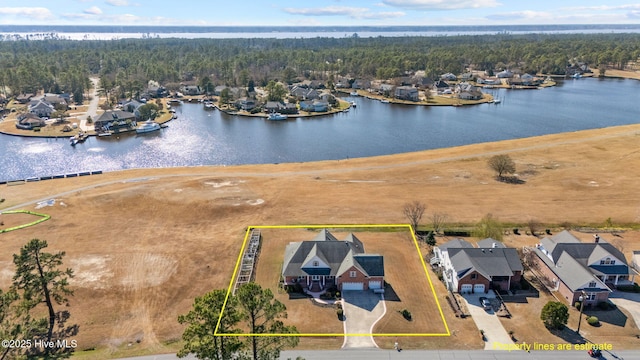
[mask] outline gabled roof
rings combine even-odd
[[[96,122],[102,122],[117,121],[121,120],[132,119],[136,116],[132,113],[120,110],[107,110],[98,117],[95,121]]]
[[[491,249],[469,248],[450,248],[448,250],[451,263],[458,274],[459,278],[464,277],[468,272],[476,271],[486,278],[490,279],[495,276],[512,276],[515,271],[523,271],[523,268],[515,248],[497,248]]]
[[[586,266],[608,256],[615,258],[623,263],[618,265],[627,265],[626,259],[623,253],[614,246],[600,238],[599,242],[583,243],[566,230],[550,238],[544,238],[541,243],[551,256],[553,261],[557,261],[564,251],[582,264]]]
[[[319,233],[312,241],[339,241],[326,229],[322,229]]]
[[[453,248],[473,248],[472,244],[462,239],[459,238],[455,238],[437,247],[442,251],[444,251]]]
[[[570,290],[574,292],[582,289],[591,282],[595,281],[599,288],[604,289],[608,289],[608,287],[601,281],[585,266],[565,252],[561,254],[555,264],[545,255],[537,248],[533,249],[536,253],[556,275]],[[593,287],[591,290],[594,291]]]
[[[364,248],[362,243],[354,234],[349,234],[345,240],[339,241],[328,230],[323,229],[312,241],[295,242],[288,244],[285,250],[282,276],[297,276],[324,275],[339,276],[353,266],[367,276],[384,276],[384,264],[382,255],[370,254],[364,254]],[[316,257],[329,267],[303,267]]]

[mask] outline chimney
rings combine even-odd
[[[599,235],[597,234],[595,234],[594,237],[595,243],[599,243],[600,239]]]

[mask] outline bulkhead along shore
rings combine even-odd
[[[583,242],[593,242],[595,232],[631,260],[640,238],[637,226],[640,214],[637,180],[640,175],[640,154],[634,146],[640,137],[640,124],[386,156],[306,163],[142,169],[108,172],[92,176],[29,182],[0,186],[2,230],[38,220],[28,213],[9,213],[5,210],[27,210],[50,216],[48,220],[0,235],[0,288],[10,286],[13,255],[31,238],[47,240],[51,251],[66,251],[65,264],[76,272],[70,284],[75,294],[69,301],[73,322],[79,326],[76,354],[82,358],[110,358],[179,351],[184,328],[175,319],[190,310],[194,298],[214,289],[228,288],[248,226],[316,224],[405,224],[404,205],[417,200],[427,205],[419,229],[430,229],[433,216],[445,214],[444,230],[467,232],[489,214],[503,225],[505,245],[515,248],[534,247],[546,236],[554,236],[566,230]],[[384,251],[386,278],[398,297],[388,299],[386,315],[375,326],[374,333],[390,333],[409,325],[402,312],[408,310],[415,326],[437,315],[437,307],[423,306],[412,284],[396,270],[419,261],[408,234],[381,231],[330,229],[339,240],[354,231],[370,252]],[[482,338],[495,336],[487,327],[481,337],[476,321],[484,315],[458,316],[460,311],[469,314],[481,304],[473,299],[468,304],[456,294],[460,310],[433,269],[426,270],[450,332],[450,336],[401,338],[402,349],[482,349],[492,344]],[[528,297],[526,303],[507,303],[510,316],[491,318],[520,343],[554,344],[571,342],[582,315],[572,306],[565,331],[548,331],[540,319],[540,309],[560,292],[548,292],[533,273],[526,269],[523,275],[539,292],[538,297]],[[636,320],[627,304],[612,298],[618,310],[594,312],[585,308],[585,312],[600,319],[598,328],[582,320],[580,334],[594,343],[610,345],[613,350],[638,349]],[[287,303],[289,317],[284,320],[304,329],[316,324],[341,330],[339,319],[327,323],[325,311],[305,300],[293,301],[284,293],[275,295]],[[517,182],[499,181],[487,161],[495,155],[507,155],[514,161]],[[264,284],[277,285],[284,248],[273,248],[276,257],[261,256],[259,267],[274,270],[257,275]],[[264,231],[265,244],[314,239],[318,229],[297,229],[290,232]],[[298,349],[340,349],[344,337],[302,337]],[[374,337],[378,347],[392,349],[397,340],[390,336]],[[431,248],[421,241],[420,252],[429,262]],[[436,235],[437,245],[445,244],[456,235]],[[465,236],[472,243],[482,239]]]

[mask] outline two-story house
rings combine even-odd
[[[609,294],[617,285],[626,284],[632,284],[636,271],[629,266],[623,253],[598,235],[594,235],[594,241],[590,243],[582,242],[566,230],[550,238],[545,238],[532,250],[535,255],[534,259],[537,263],[541,275],[547,278],[554,288],[552,290],[558,291],[569,304],[573,304],[583,295],[587,304],[596,304],[603,301],[607,301]]]
[[[363,244],[355,235],[350,234],[343,240],[339,240],[324,228],[313,240],[289,243],[285,249],[284,262],[282,269],[282,274],[285,286],[299,284],[303,289],[313,292],[321,292],[334,286],[340,291],[355,290],[382,289],[384,285],[384,261],[381,255],[365,253]]]

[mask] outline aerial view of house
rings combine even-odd
[[[543,239],[533,250],[536,256],[534,260],[538,262],[540,272],[546,277],[569,304],[573,304],[583,295],[586,304],[593,305],[607,300],[610,292],[618,286],[633,284],[634,278],[638,273],[628,265],[625,255],[613,245],[605,241],[598,235],[594,235],[594,242],[590,243],[582,242],[566,230],[552,237]]]
[[[294,242],[287,245],[285,252],[282,273],[284,280],[284,285],[291,285],[300,284],[302,288],[311,292],[322,292],[334,286],[339,290],[355,290],[382,289],[384,284],[384,261],[383,256],[375,254],[366,254],[362,243],[355,235],[350,234],[343,240],[339,240],[324,228],[314,239],[308,241]]]
[[[433,252],[437,255],[430,261],[433,265],[437,264],[441,269],[444,282],[449,290],[461,293],[484,293],[491,289],[507,291],[515,284],[519,283],[523,272],[523,267],[515,248],[506,248],[502,243],[489,238],[478,242],[477,248],[466,241],[461,239],[454,239],[438,247]]]

